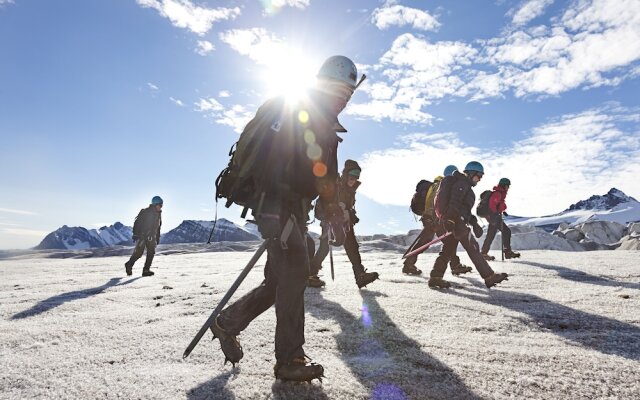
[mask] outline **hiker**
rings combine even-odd
[[[318,277],[318,272],[322,267],[322,263],[328,254],[330,244],[335,245],[343,243],[346,254],[352,264],[352,268],[357,286],[361,288],[379,278],[378,272],[367,272],[362,263],[357,240],[354,231],[354,226],[359,220],[356,214],[355,205],[355,194],[361,183],[359,179],[362,170],[355,160],[346,160],[342,174],[338,181],[337,202],[341,212],[337,217],[331,218],[323,212],[326,207],[321,200],[316,203],[316,218],[321,221],[322,233],[318,250],[311,261],[310,275],[308,281],[308,286],[319,288],[325,286],[325,282]]]
[[[318,72],[316,85],[299,103],[289,103],[282,97],[269,100],[259,108],[255,116],[247,125],[241,135],[236,152],[240,150],[240,140],[247,135],[269,138],[266,146],[259,146],[254,154],[267,160],[257,175],[253,174],[249,189],[242,187],[228,196],[230,202],[235,195],[257,194],[260,201],[244,206],[250,208],[263,238],[269,240],[267,247],[267,260],[264,270],[265,279],[261,284],[224,309],[215,320],[211,330],[219,341],[226,360],[234,364],[240,361],[244,354],[237,336],[258,316],[275,304],[276,321],[275,334],[275,377],[282,380],[307,381],[323,377],[323,366],[308,361],[304,349],[304,294],[309,274],[307,223],[312,200],[318,196],[329,204],[335,195],[338,176],[337,147],[340,140],[336,132],[347,132],[336,118],[346,106],[357,86],[357,72],[355,64],[346,56],[334,56],[327,59]],[[216,186],[217,190],[226,190],[224,170]],[[327,210],[329,215],[336,215],[341,211],[334,205]]]
[[[465,166],[464,173],[456,171],[450,176],[444,178],[441,183],[434,204],[434,208],[443,229],[452,234],[442,239],[443,247],[433,266],[428,284],[432,288],[449,288],[451,284],[443,279],[447,263],[456,252],[458,242],[463,246],[478,272],[484,280],[486,287],[490,288],[507,279],[508,275],[504,273],[495,273],[481,254],[478,243],[472,235],[468,225],[473,226],[473,232],[476,237],[482,236],[482,228],[478,225],[476,216],[472,215],[471,210],[475,202],[475,195],[472,189],[482,178],[484,171],[482,164],[476,161],[471,161]]]
[[[420,219],[423,225],[423,229],[414,243],[407,252],[420,247],[429,242],[433,239],[435,234],[438,229],[438,224],[433,207],[434,199],[441,181],[447,176],[451,176],[453,172],[459,170],[453,165],[448,165],[443,172],[443,176],[439,176],[435,177],[433,182],[427,191],[424,204],[424,210],[420,213],[422,214]],[[458,275],[470,272],[472,268],[461,264],[459,257],[455,254],[451,256],[449,263],[452,275]],[[418,258],[418,254],[405,258],[403,266],[402,272],[411,275],[419,275],[423,272],[415,266]]]
[[[134,222],[132,238],[135,244],[134,251],[131,257],[125,264],[125,271],[128,277],[132,275],[132,268],[134,264],[143,254],[146,247],[146,258],[142,273],[143,277],[153,276],[154,272],[150,270],[151,265],[155,254],[155,249],[160,240],[161,216],[163,204],[163,199],[159,196],[154,196],[149,207],[140,211]]]
[[[507,207],[505,200],[508,191],[510,187],[510,180],[507,178],[501,178],[497,186],[493,186],[493,190],[488,199],[488,215],[485,217],[489,223],[487,233],[482,248],[482,254],[485,260],[492,261],[496,258],[488,254],[492,243],[498,230],[501,232],[502,242],[502,248],[504,252],[504,258],[508,259],[520,257],[520,253],[512,251],[511,244],[511,230],[503,220],[503,215],[507,215],[506,211]]]

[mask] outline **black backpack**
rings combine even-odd
[[[432,184],[432,182],[422,179],[424,180],[420,180],[416,186],[415,192],[411,200],[410,207],[412,212],[417,215],[422,216],[425,209],[425,205],[426,197],[428,191]]]
[[[284,124],[290,124],[289,115],[285,110],[284,101],[281,97],[267,101],[258,111],[255,116],[247,125],[241,134],[239,139],[232,147],[229,153],[230,159],[228,166],[220,173],[215,182],[216,190],[216,200],[222,198],[226,199],[225,207],[229,207],[234,203],[243,207],[242,217],[245,217],[248,209],[256,209],[260,207],[260,196],[265,189],[263,185],[265,176],[271,169],[270,167],[280,155],[276,145],[272,145]]]
[[[476,215],[485,218],[489,217],[490,213],[489,204],[489,200],[493,192],[490,190],[484,190],[480,195],[480,201],[476,209]]]
[[[143,225],[145,218],[148,209],[144,208],[146,209],[142,209],[136,217],[134,221],[132,232],[134,236],[138,236],[138,237],[142,236],[145,232],[140,231],[143,229],[142,223]]]

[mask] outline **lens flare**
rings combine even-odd
[[[313,167],[313,172],[316,177],[324,177],[327,173],[327,167],[324,163],[320,162],[316,162]]]
[[[316,161],[320,159],[322,155],[322,150],[320,146],[315,143],[314,143],[307,145],[307,156],[312,160]]]
[[[385,383],[379,383],[374,389],[371,396],[371,400],[406,400],[407,396],[402,389],[397,386],[393,384]]]
[[[372,324],[371,315],[370,317],[368,306],[366,303],[363,303],[361,310],[361,319],[364,327],[366,328],[370,328]]]
[[[305,125],[308,123],[309,119],[309,115],[307,111],[303,110],[300,110],[298,114],[298,119],[301,123]]]
[[[304,139],[307,144],[311,144],[316,142],[314,132],[308,129],[306,129],[304,133]]]

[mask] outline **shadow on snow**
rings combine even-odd
[[[104,284],[98,287],[63,293],[41,301],[29,309],[20,312],[14,315],[9,319],[13,320],[22,319],[35,316],[48,311],[67,302],[87,298],[101,293],[105,290],[111,287],[126,285],[141,278],[138,277],[120,283],[122,277],[112,278]]]
[[[308,305],[307,310],[317,319],[332,319],[339,323],[341,331],[335,338],[343,360],[362,384],[370,390],[370,400],[405,400],[411,398],[450,399],[479,399],[449,367],[422,350],[420,344],[403,333],[380,306],[376,298],[385,294],[377,292],[361,291],[362,300],[361,317],[355,317],[338,303],[322,298],[322,292],[318,290],[318,296],[313,303]]]
[[[640,284],[636,283],[620,282],[602,277],[601,276],[591,275],[584,272],[564,267],[527,261],[513,261],[513,263],[519,264],[523,264],[541,268],[548,270],[556,271],[560,277],[576,282],[603,286],[616,287],[622,287],[630,289],[640,289]]]
[[[640,328],[634,325],[598,315],[585,312],[552,302],[534,295],[514,292],[487,291],[475,288],[462,288],[462,290],[452,290],[448,293],[468,299],[504,307],[520,313],[527,314],[530,319],[520,318],[521,323],[530,326],[532,322],[543,330],[547,330],[581,346],[592,349],[604,354],[612,354],[632,360],[640,360],[640,343],[637,339],[640,335]]]

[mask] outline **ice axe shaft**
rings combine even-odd
[[[442,240],[453,233],[449,232],[448,232],[438,237],[418,248],[408,253],[403,256],[403,259],[406,258],[419,254],[423,252],[430,246]]]
[[[403,259],[406,258],[407,254],[408,253],[414,249],[414,247],[418,242],[421,238],[425,230],[424,228],[416,238],[405,252],[402,257]]]
[[[183,354],[183,358],[188,357],[205,333],[213,324],[216,318],[248,274],[257,262],[266,249],[270,242],[270,239],[266,239],[262,244],[242,271],[210,316],[193,339]]]

